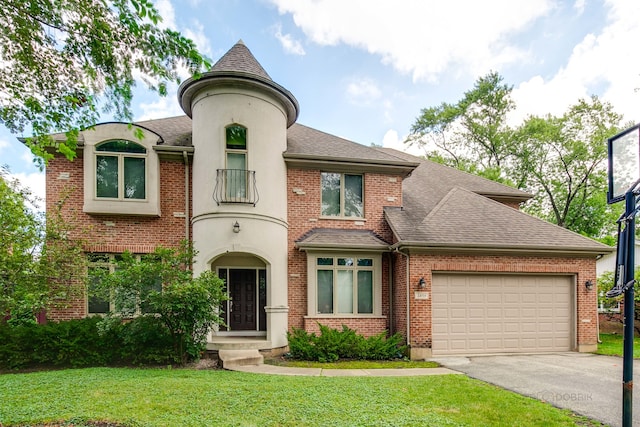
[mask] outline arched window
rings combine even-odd
[[[147,149],[138,143],[121,139],[104,141],[95,147],[96,155],[96,183],[96,198],[108,198],[122,200],[127,199],[142,200],[146,199],[146,174],[146,165]]]

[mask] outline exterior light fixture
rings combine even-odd
[[[585,283],[585,287],[588,291],[592,289],[593,289],[594,285],[593,281],[589,280],[588,279]]]
[[[237,220],[235,222],[232,229],[234,233],[239,233],[240,231],[240,225]]]
[[[419,279],[418,286],[420,289],[424,289],[426,286],[426,282],[423,276]]]

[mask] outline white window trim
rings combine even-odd
[[[321,171],[320,182],[321,182],[320,189],[320,218],[325,219],[335,219],[358,220],[365,220],[365,174],[357,173],[349,173],[325,171]],[[322,174],[326,174],[340,174],[340,200],[339,215],[322,215]],[[345,213],[345,196],[344,198],[345,190],[345,175],[362,176],[362,216],[346,216]]]
[[[308,304],[306,317],[311,318],[369,318],[382,316],[382,257],[380,253],[360,252],[307,252],[307,300]],[[373,313],[364,314],[352,313],[318,313],[317,308],[317,271],[318,267],[328,267],[330,266],[317,266],[317,258],[368,258],[373,259]],[[335,270],[341,267],[335,265],[330,267]],[[357,266],[353,269],[357,270]]]
[[[106,123],[82,132],[83,141],[84,201],[83,212],[91,214],[111,214],[157,216],[161,216],[160,203],[160,173],[158,156],[153,147],[160,140],[159,136],[145,129],[121,123]],[[145,199],[121,199],[97,197],[96,170],[97,155],[116,155],[116,153],[95,151],[96,146],[104,142],[117,139],[128,140],[143,146],[147,151],[146,155],[130,153],[118,153],[130,158],[140,156],[145,158]],[[142,132],[143,137],[139,138],[136,134],[136,130]]]

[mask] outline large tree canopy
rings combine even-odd
[[[0,121],[13,133],[30,132],[33,136],[27,142],[34,153],[46,162],[51,156],[46,149],[53,147],[71,159],[75,156],[77,131],[96,124],[101,112],[113,114],[116,120],[132,120],[132,91],[137,77],[161,95],[165,95],[168,82],[179,82],[178,71],[185,67],[195,76],[210,63],[197,52],[194,42],[169,29],[159,27],[162,18],[149,0],[0,0]],[[66,132],[68,141],[54,143],[47,135],[55,132]]]
[[[580,100],[560,116],[529,117],[520,125],[508,125],[508,114],[516,107],[511,95],[512,87],[505,84],[499,74],[492,72],[477,80],[475,86],[455,104],[444,103],[438,106],[423,109],[412,127],[407,143],[421,145],[429,158],[494,180],[510,184],[529,192],[536,197],[523,208],[528,212],[574,231],[596,238],[604,238],[612,232],[616,217],[606,202],[606,139],[619,131],[622,117],[614,111],[612,106],[595,97]]]

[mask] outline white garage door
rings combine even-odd
[[[573,345],[573,303],[572,290],[573,276],[546,276],[471,274],[442,274],[433,274],[432,291],[432,326],[433,336],[432,349],[434,355],[564,351],[572,350]]]

